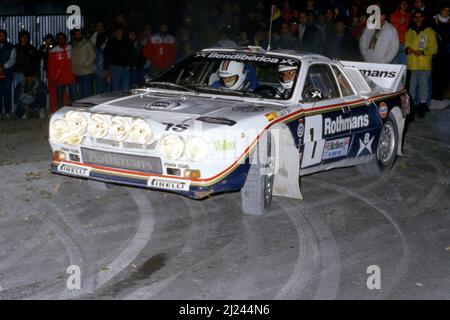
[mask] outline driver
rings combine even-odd
[[[212,84],[212,87],[217,89],[221,88],[233,90],[247,90],[251,89],[252,85],[250,81],[246,81],[247,75],[247,70],[243,62],[226,60],[221,63],[218,71],[218,75],[220,80]]]
[[[290,95],[293,88],[294,81],[297,74],[297,67],[294,65],[281,64],[278,68],[279,75],[279,79],[281,87],[280,92],[281,92],[283,97],[286,98]]]

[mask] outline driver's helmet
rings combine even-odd
[[[295,76],[297,71],[297,67],[293,65],[281,64],[280,64],[278,68],[279,76],[279,80],[281,85],[284,89],[288,90],[292,89],[293,84]],[[285,81],[284,73],[289,71],[294,71],[293,75],[290,79],[286,80]]]
[[[221,63],[219,70],[218,75],[223,81],[225,87],[232,90],[236,90],[240,89],[244,82],[246,78],[246,72],[245,68],[244,63],[235,61],[226,60]]]

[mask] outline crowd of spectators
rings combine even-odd
[[[266,1],[255,0],[242,6],[239,1],[220,1],[212,0],[200,8],[192,0],[184,3],[179,23],[170,22],[154,24],[150,20],[142,26],[134,26],[123,13],[117,14],[111,23],[98,21],[82,30],[71,30],[71,43],[67,42],[68,35],[63,32],[56,35],[45,35],[44,44],[37,48],[29,43],[30,34],[25,30],[21,31],[17,45],[8,44],[6,30],[0,30],[0,108],[2,117],[11,119],[12,101],[11,91],[14,83],[15,116],[24,118],[32,112],[43,116],[47,93],[51,112],[74,100],[97,94],[144,86],[146,75],[153,77],[167,69],[175,62],[205,47],[260,46],[264,48],[307,51],[339,59],[383,63],[407,64],[409,76],[409,92],[421,117],[428,110],[431,99],[441,100],[449,99],[450,49],[450,4],[446,2],[439,3],[437,8],[428,8],[425,0],[396,0],[395,4],[362,0],[329,0],[325,1],[305,0],[277,1],[276,5],[268,6]],[[367,6],[376,3],[381,9],[381,29],[367,28]],[[169,27],[175,25],[178,29],[172,33]]]

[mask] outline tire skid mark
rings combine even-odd
[[[60,224],[47,217],[38,214],[43,210],[48,210],[47,202],[40,200],[35,201],[30,201],[30,205],[27,209],[32,209],[32,215],[37,219],[51,231],[55,234],[55,235],[64,246],[69,259],[70,265],[75,265],[79,266],[82,274],[86,270],[85,261],[81,248],[73,236],[66,230],[72,230],[64,223]],[[24,298],[27,299],[65,299],[74,298],[82,294],[84,290],[69,290],[66,286],[65,280],[63,283],[57,284],[43,292]],[[57,287],[62,291],[58,291]]]
[[[298,256],[293,270],[287,282],[279,289],[274,298],[275,300],[290,299],[298,299],[304,289],[310,281],[312,275],[317,268],[317,265],[320,257],[318,244],[315,238],[313,229],[309,222],[302,213],[299,213],[298,210],[302,210],[303,206],[282,207],[281,210],[285,214],[295,227],[297,233],[298,243]],[[289,199],[287,202],[291,202]]]
[[[409,138],[417,139],[431,143],[435,143],[444,147],[449,148],[450,148],[450,144],[446,143],[443,141],[438,140],[434,140],[434,139],[421,136],[412,135],[408,135]]]
[[[135,260],[150,241],[154,230],[155,225],[154,210],[148,196],[137,190],[130,189],[129,193],[133,199],[137,206],[140,217],[139,226],[134,236],[128,244],[112,262],[106,267],[105,271],[100,271],[96,276],[96,289],[100,288],[110,281],[125,269]]]
[[[123,300],[152,299],[156,295],[173,283],[176,279],[184,273],[184,269],[182,271],[160,281],[155,282],[149,285],[146,285],[137,289],[133,289],[133,291],[122,298]],[[191,223],[189,225],[189,230],[186,235],[187,241],[184,241],[184,244],[177,255],[170,259],[173,261],[176,261],[184,255],[192,254],[193,250],[193,244],[197,236],[201,234],[201,229],[198,224],[195,223],[195,217],[193,213],[196,210],[193,210],[191,203],[188,199],[183,197],[181,198],[185,203],[188,208],[189,208],[188,212],[191,219]],[[160,271],[167,266],[165,264]]]
[[[358,199],[367,205],[373,208],[385,217],[395,229],[401,240],[403,249],[402,251],[402,255],[395,278],[389,282],[388,286],[383,288],[382,295],[387,296],[397,285],[407,273],[409,268],[410,262],[411,251],[409,247],[409,244],[404,233],[398,224],[394,219],[382,206],[385,202],[372,194],[370,195],[363,191],[355,192],[348,188],[339,186],[334,184],[311,179],[310,182],[318,184],[342,192],[346,193],[352,197]]]
[[[331,231],[317,214],[314,214],[314,210],[310,210],[306,215],[306,218],[311,225],[318,240],[321,260],[321,268],[320,279],[314,299],[335,299],[337,295],[339,287],[341,271],[340,256],[338,247],[335,239]]]
[[[427,209],[438,203],[441,198],[445,196],[448,186],[449,182],[449,178],[448,170],[439,161],[434,158],[426,156],[420,153],[414,151],[413,153],[420,157],[422,157],[426,162],[431,164],[436,173],[436,178],[433,187],[427,189],[431,190],[416,203],[412,206],[411,210],[415,212],[417,215],[423,212]]]
[[[236,281],[231,294],[224,299],[247,300],[251,298],[254,293],[254,289],[256,282],[255,272],[251,272],[255,265],[253,259],[246,259],[246,260],[241,267],[241,274]],[[246,257],[252,257],[257,250],[263,242],[262,239],[262,234],[256,230],[255,225],[250,221],[259,217],[244,217],[242,221],[244,229],[242,232],[244,232],[244,236],[243,243],[246,244]]]
[[[149,300],[163,290],[173,283],[183,272],[180,272],[173,275],[158,282],[156,282],[136,290],[122,298],[124,300]]]
[[[36,238],[43,235],[44,231],[43,230],[48,228],[43,227],[39,227],[35,232],[33,236],[21,244],[20,248],[9,254],[6,258],[1,261],[0,270],[5,270],[17,263],[28,255],[35,250],[40,243]]]

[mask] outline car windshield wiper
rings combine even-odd
[[[243,91],[234,90],[222,88],[201,87],[200,87],[195,87],[197,88],[204,91],[208,91],[217,92],[227,95],[234,95],[245,96],[250,97],[261,98],[261,95],[258,94],[247,90]]]
[[[189,92],[197,94],[198,92],[197,90],[181,85],[169,82],[161,82],[156,81],[152,82],[148,82],[147,85],[149,87],[153,86],[158,87],[167,87],[174,88],[180,90]]]

